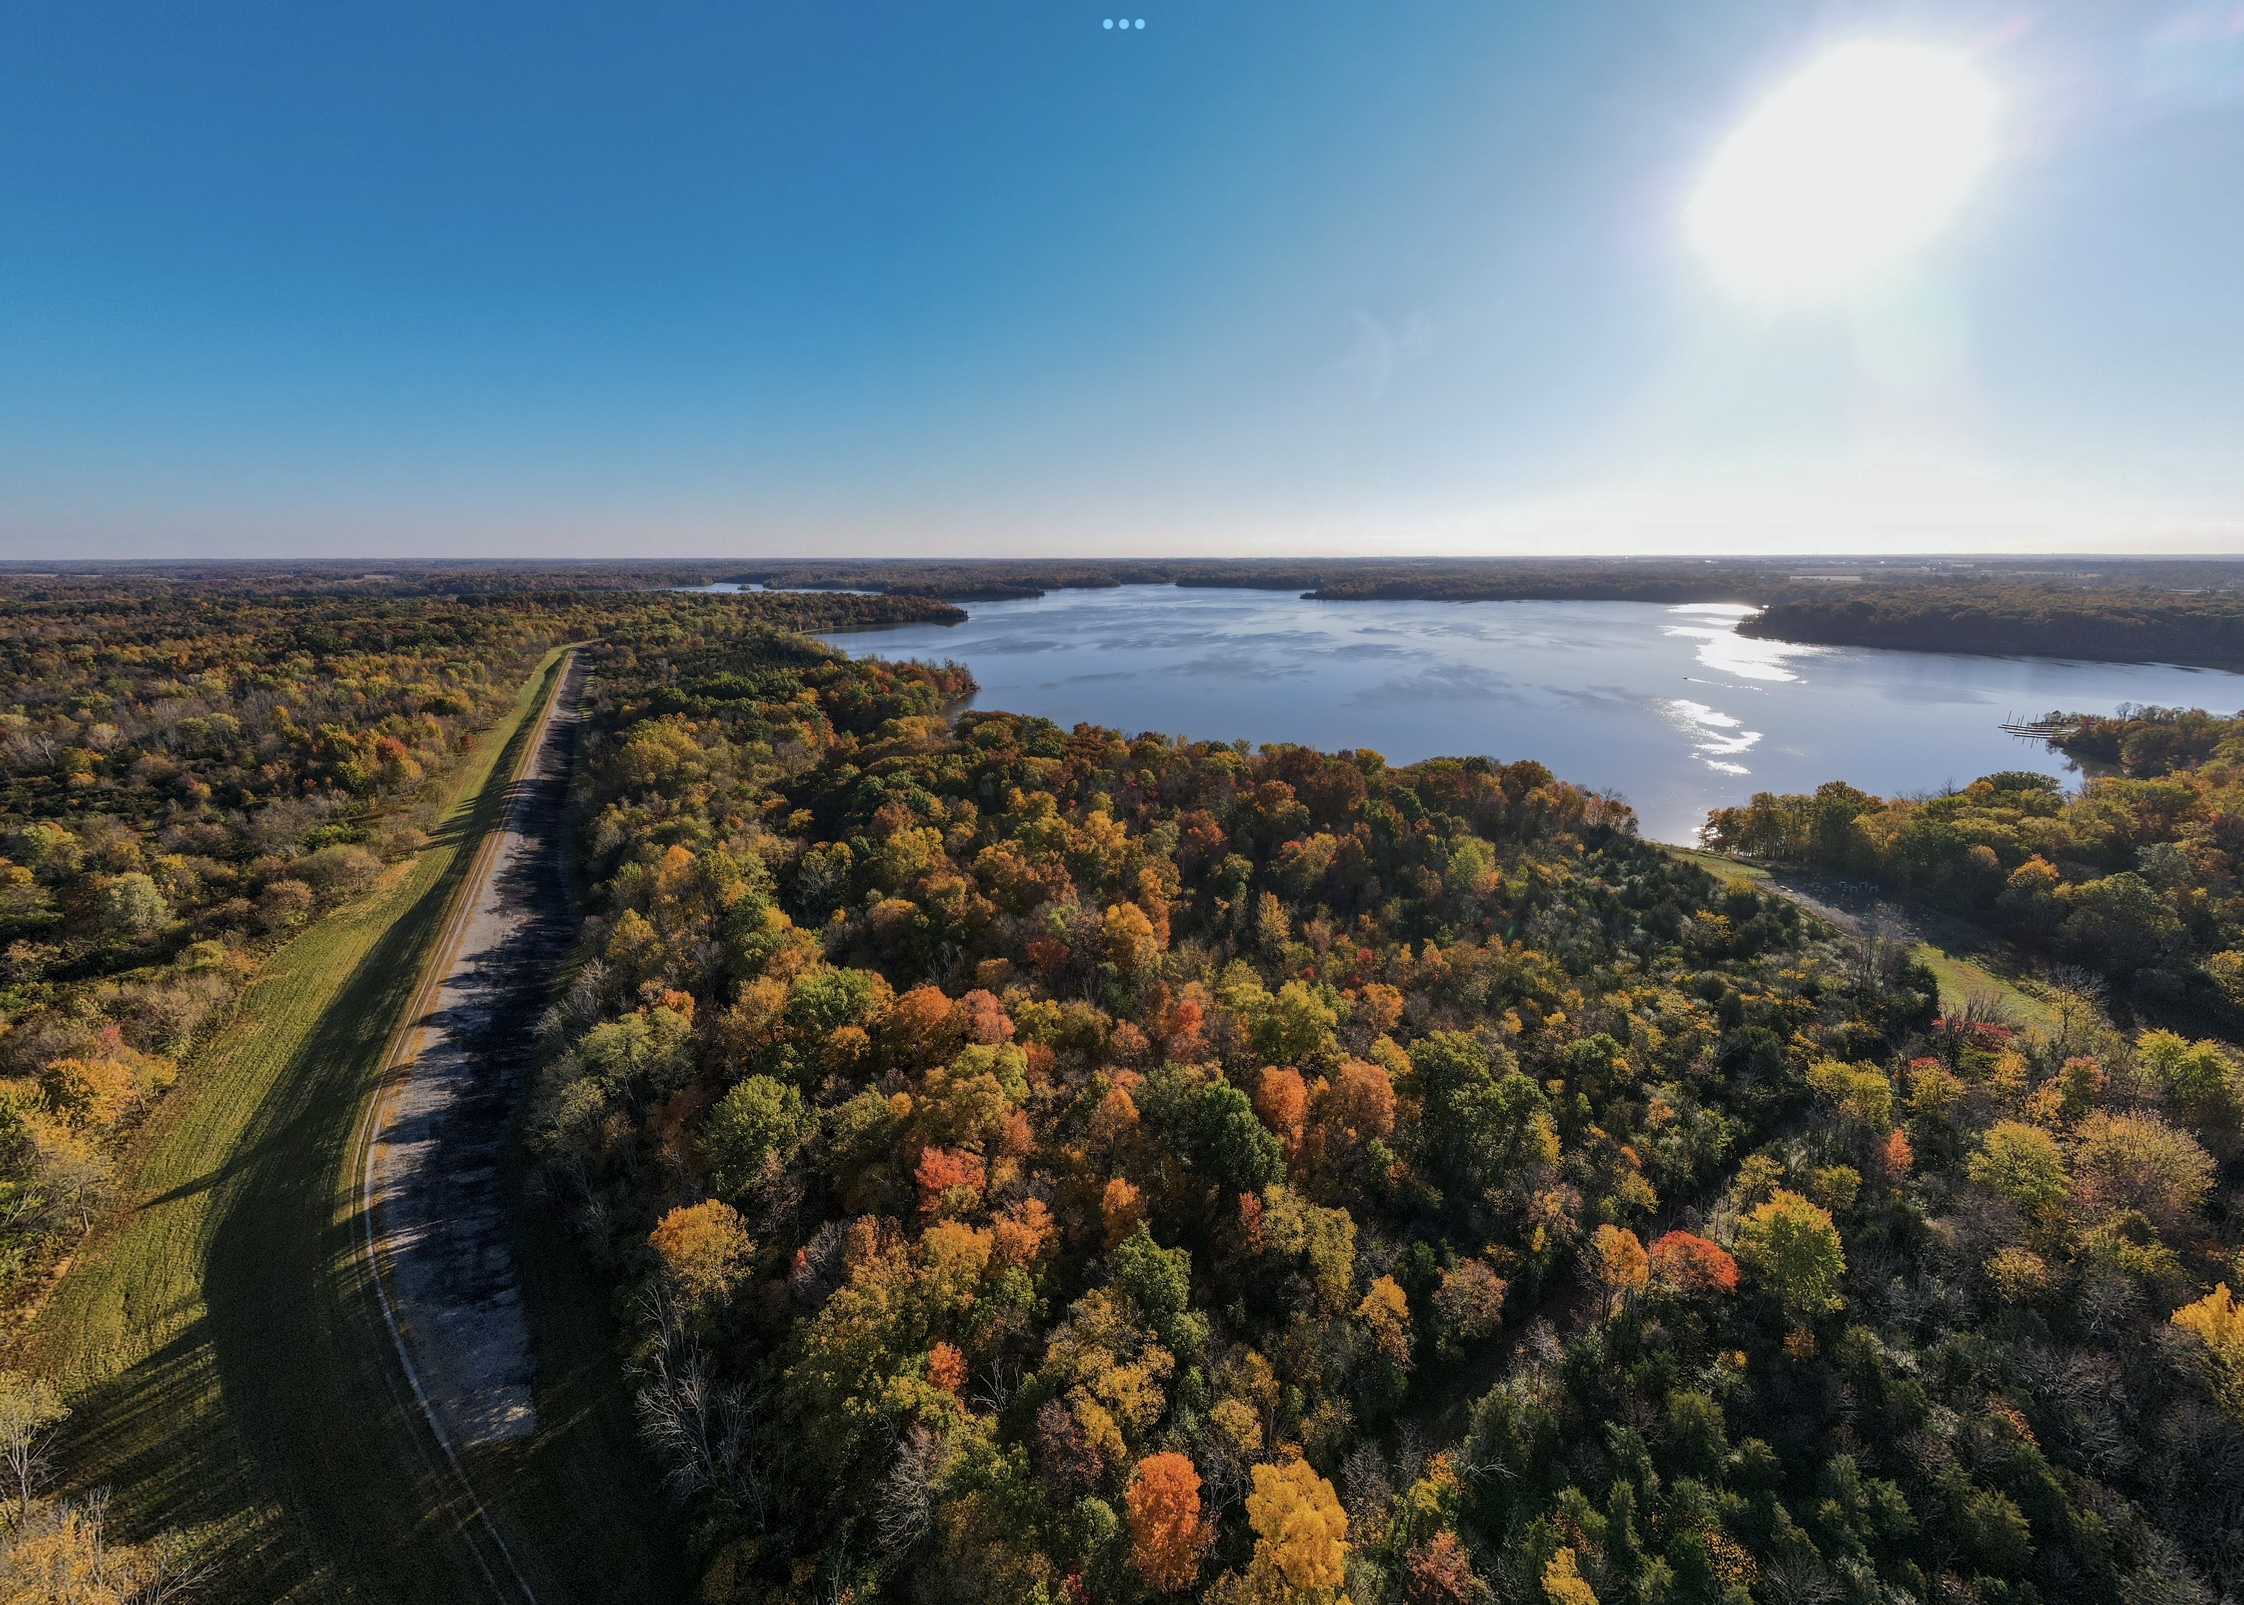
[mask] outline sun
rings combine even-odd
[[[1723,143],[1687,210],[1689,234],[1723,285],[1747,299],[1772,303],[1808,303],[1840,299],[1881,279],[1935,236],[1972,189],[1991,156],[1996,104],[1992,88],[1965,60],[1933,48],[1908,43],[1868,42],[1845,46],[1820,59],[1772,95]]]

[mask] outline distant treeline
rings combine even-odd
[[[2244,561],[2082,558],[2059,568],[2051,558],[1930,562],[1798,557],[1771,559],[1604,558],[845,560],[410,563],[354,561],[57,564],[51,568],[0,564],[0,603],[209,595],[461,598],[696,587],[719,581],[791,591],[926,597],[953,603],[1029,599],[1055,590],[1150,585],[1290,592],[1320,601],[1629,601],[1671,605],[1725,601],[1764,609],[1741,627],[1746,636],[1821,644],[2244,667]]]
[[[2154,660],[2220,666],[2244,665],[2244,594],[2231,590],[2115,589],[1990,581],[1925,585],[1776,601],[1740,628],[1745,636],[1801,642],[1990,654],[2031,654],[2114,661]]]
[[[2244,564],[2224,561],[2083,559],[2059,569],[2047,558],[1965,563],[1900,563],[1838,559],[1477,559],[898,561],[771,563],[731,572],[727,579],[787,589],[844,589],[933,596],[962,602],[1031,598],[1053,590],[1144,584],[1288,591],[1319,601],[1629,601],[1666,604],[1729,602],[1765,609],[1741,628],[1749,636],[1824,644],[2234,665],[2244,663]]]
[[[640,590],[707,585],[722,578],[730,564],[722,561],[442,561],[306,559],[270,561],[0,562],[0,603],[85,601],[106,605],[125,599],[210,596],[319,597],[324,604],[348,598],[519,596],[558,592]]]
[[[1132,584],[1296,592],[1310,599],[1337,601],[1400,600],[1476,601],[1519,600],[1611,600],[1764,603],[1782,596],[1811,594],[1832,582],[1821,572],[1830,565],[1792,560],[1614,559],[1323,559],[776,562],[738,570],[725,578],[786,589],[846,589],[926,594],[959,601],[1023,598],[1063,589],[1099,589]],[[1849,583],[1878,569],[1840,563],[1833,571]],[[1904,577],[1922,580],[1927,570],[1912,565]],[[2227,576],[2244,585],[2244,565]]]

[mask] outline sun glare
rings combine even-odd
[[[1736,294],[1767,303],[1803,303],[1840,298],[1880,278],[1931,240],[1969,192],[1990,157],[1995,107],[1993,90],[1964,60],[1928,47],[1897,43],[1858,43],[1826,55],[1768,98],[1722,146],[1688,209],[1688,231],[1719,279]]]

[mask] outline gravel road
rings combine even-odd
[[[572,935],[560,860],[562,805],[577,728],[583,665],[572,659],[528,765],[511,790],[503,835],[480,861],[444,975],[406,1048],[409,1064],[377,1103],[367,1179],[374,1238],[393,1316],[419,1391],[439,1433],[453,1453],[528,1435],[536,1430],[533,1354],[510,1244],[502,1174],[503,1146],[528,1065],[532,1031]]]

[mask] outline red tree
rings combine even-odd
[[[930,1146],[924,1152],[914,1175],[922,1192],[921,1211],[932,1214],[978,1197],[985,1181],[985,1169],[981,1157],[969,1151]]]
[[[1657,1240],[1651,1248],[1652,1270],[1662,1283],[1690,1296],[1735,1292],[1739,1279],[1739,1269],[1732,1256],[1712,1241],[1689,1232],[1671,1231]]]

